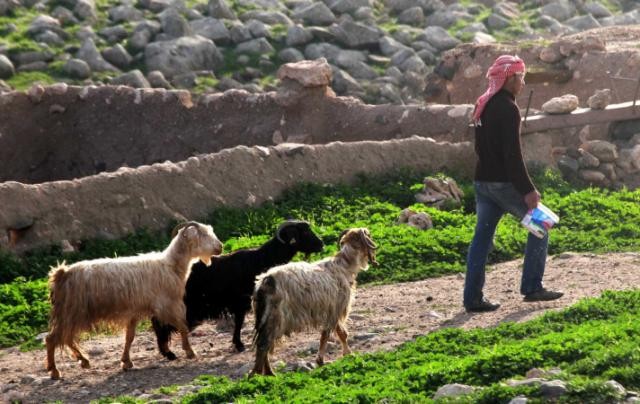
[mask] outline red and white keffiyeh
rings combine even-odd
[[[477,99],[473,115],[473,121],[476,125],[480,125],[480,117],[487,103],[503,86],[507,78],[517,73],[525,73],[525,64],[523,60],[517,56],[503,55],[497,58],[491,67],[487,71],[486,77],[489,81],[489,85],[486,91]]]

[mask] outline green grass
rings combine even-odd
[[[190,90],[196,94],[202,94],[206,92],[209,92],[214,90],[219,81],[217,78],[211,77],[196,77],[196,83],[195,87]]]
[[[56,83],[58,80],[49,74],[45,72],[35,71],[30,72],[18,72],[9,78],[5,80],[9,85],[15,89],[20,91],[28,89],[35,84],[48,85]]]

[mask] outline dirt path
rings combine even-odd
[[[359,288],[350,321],[350,343],[353,350],[358,352],[390,349],[404,342],[442,327],[490,327],[504,321],[525,321],[552,309],[567,307],[585,296],[599,296],[603,290],[619,290],[640,286],[640,254],[630,253],[598,255],[565,253],[549,258],[545,280],[547,286],[564,290],[567,294],[559,301],[543,303],[524,303],[518,293],[521,260],[500,264],[488,273],[485,294],[490,299],[500,301],[503,306],[497,312],[485,314],[466,314],[461,307],[463,275],[456,275],[418,282]],[[186,360],[178,344],[173,345],[179,359],[173,362],[166,361],[157,353],[153,336],[147,331],[138,334],[132,348],[133,371],[123,372],[118,366],[123,343],[123,336],[94,337],[81,343],[93,362],[90,370],[81,369],[66,355],[59,355],[58,363],[64,379],[52,382],[43,368],[44,350],[22,353],[15,348],[0,350],[0,403],[19,398],[26,403],[39,403],[51,400],[61,400],[66,403],[83,403],[92,399],[126,394],[151,400],[170,399],[197,389],[189,383],[200,374],[226,375],[235,378],[242,376],[250,370],[253,360],[252,351],[236,354],[231,351],[231,336],[224,324],[206,324],[194,331],[191,341],[199,357],[196,361]],[[311,333],[295,335],[276,351],[273,360],[281,367],[280,372],[301,367],[310,367],[314,360],[318,344],[318,335]],[[172,384],[187,385],[171,395],[159,394],[157,388]],[[253,322],[250,314],[243,331],[243,341],[249,346]],[[329,360],[339,357],[339,344],[330,342]]]

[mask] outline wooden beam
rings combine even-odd
[[[527,118],[526,125],[521,127],[521,133],[529,133],[561,128],[581,126],[585,125],[629,120],[636,119],[640,119],[640,106],[636,105],[631,101],[618,104],[614,104],[608,105],[604,110],[595,110],[588,108],[579,108],[568,114],[544,114],[531,116]]]

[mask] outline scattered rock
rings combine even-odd
[[[549,399],[556,398],[561,396],[567,393],[566,383],[560,380],[555,380],[549,381],[542,382],[540,386],[540,390],[544,398]]]
[[[588,99],[587,104],[591,109],[596,109],[601,110],[606,108],[610,104],[611,100],[611,89],[601,89],[603,90],[598,90]]]
[[[590,184],[595,185],[603,185],[605,181],[606,177],[602,172],[588,169],[584,169],[579,171],[579,175],[581,179]]]
[[[600,162],[605,163],[615,162],[618,157],[617,149],[616,145],[606,141],[602,140],[592,140],[584,143],[581,147],[585,151],[595,156]]]
[[[91,69],[88,63],[81,59],[71,58],[65,63],[63,67],[63,71],[68,75],[73,78],[80,79],[85,79],[91,77]]]
[[[434,401],[435,400],[446,397],[455,397],[470,394],[474,392],[476,388],[472,386],[454,383],[455,384],[448,384],[440,387],[436,392],[433,397]]]
[[[312,61],[303,61],[295,63],[289,63],[281,66],[277,73],[277,77],[281,80],[288,79],[293,80],[305,87],[309,87],[328,86],[331,81],[331,69],[325,58]]]
[[[464,194],[455,181],[451,178],[442,178],[426,177],[424,180],[424,187],[422,191],[415,195],[416,201],[431,206],[442,208],[447,205],[454,206],[459,206],[464,195]]]
[[[541,108],[545,112],[549,114],[564,114],[569,113],[577,108],[579,104],[578,97],[571,94],[567,94],[560,97],[555,97],[548,101],[543,104]]]
[[[9,58],[2,54],[0,54],[0,79],[7,79],[11,77],[15,74],[15,69],[13,64]]]

